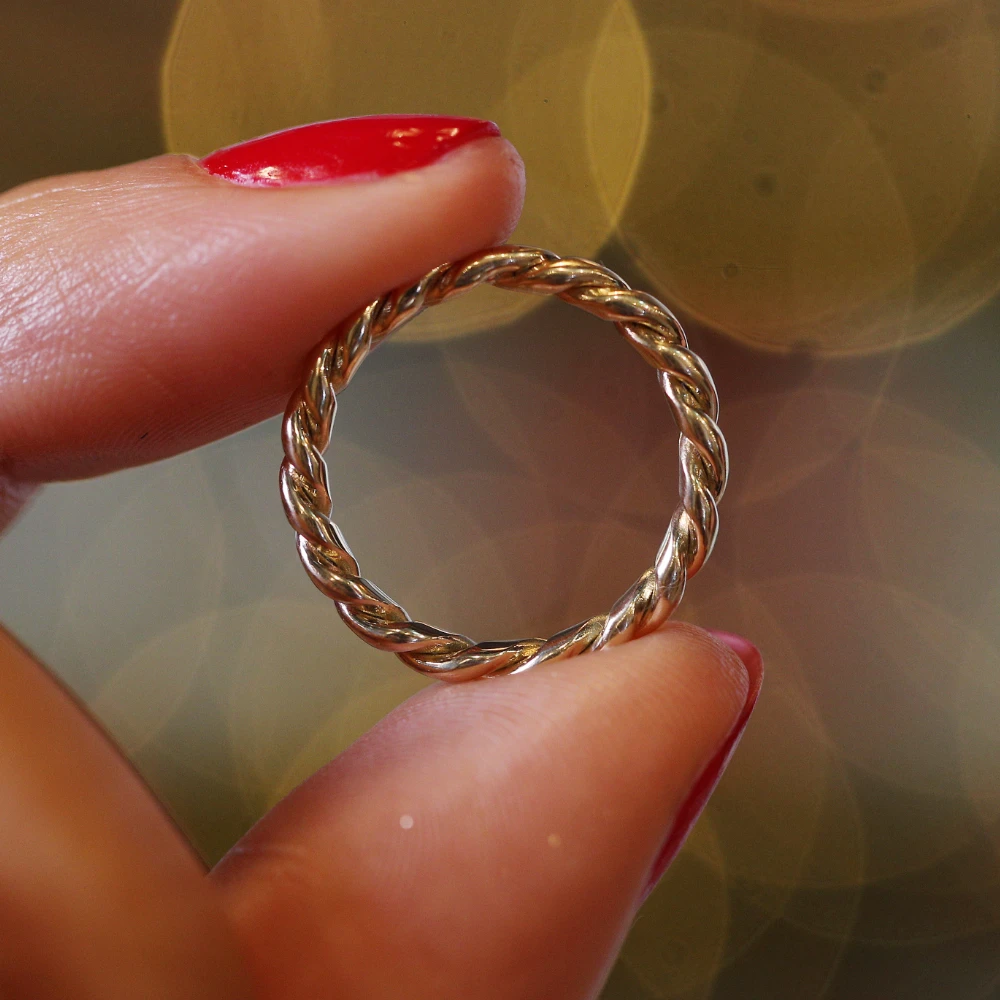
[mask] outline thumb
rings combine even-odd
[[[165,457],[241,428],[281,410],[301,371],[304,355],[339,319],[376,296],[449,260],[505,239],[516,221],[523,193],[523,168],[516,153],[490,122],[429,116],[345,120],[303,127],[214,154],[200,164],[186,156],[168,156],[119,168],[30,184],[0,196],[0,482],[81,477]]]
[[[669,624],[658,632],[624,645],[506,678],[431,688],[404,705],[282,803],[249,834],[215,872],[239,935],[244,938],[262,1000],[313,1000],[317,997],[507,1000],[556,997],[577,1000],[596,996],[640,902],[676,850],[711,792],[749,716],[761,681],[760,656],[744,639],[710,635],[687,625]]]

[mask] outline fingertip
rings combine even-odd
[[[499,174],[497,188],[500,195],[497,217],[497,227],[491,242],[501,243],[507,240],[514,231],[518,223],[523,207],[526,190],[526,174],[524,162],[515,146],[504,137],[479,140],[490,157],[495,158]]]
[[[673,711],[678,704],[684,704],[716,726],[726,727],[726,719],[735,720],[740,715],[755,684],[753,658],[748,664],[732,645],[710,631],[682,621],[668,621],[653,632],[614,649],[622,664],[621,668],[631,671],[630,682],[636,687],[639,701],[651,712]],[[755,649],[745,640],[747,648]]]
[[[764,665],[762,653],[757,646],[744,636],[722,630],[708,629],[707,634],[724,647],[734,653],[739,660],[747,676],[747,684],[746,699],[756,699],[763,681],[764,671]]]

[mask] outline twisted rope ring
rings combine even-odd
[[[541,663],[615,645],[653,630],[671,614],[683,596],[687,579],[697,573],[712,551],[718,530],[717,504],[724,491],[728,473],[727,447],[717,424],[719,400],[708,368],[688,347],[684,332],[673,314],[652,295],[631,289],[619,276],[599,264],[528,247],[503,246],[434,269],[417,282],[385,294],[337,327],[317,350],[301,387],[290,400],[283,426],[284,459],[280,475],[282,497],[288,519],[298,535],[298,553],[314,584],[334,601],[347,627],[376,648],[396,653],[408,665],[426,675],[454,681],[527,669]],[[483,283],[558,297],[616,325],[628,341],[655,368],[680,430],[680,499],[654,563],[606,614],[595,616],[551,637],[480,643],[411,619],[405,610],[360,574],[359,566],[332,517],[327,468],[322,455],[330,440],[339,392],[345,388],[368,353],[388,335],[426,309]]]

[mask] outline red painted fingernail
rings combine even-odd
[[[264,136],[214,152],[199,162],[210,173],[241,185],[272,187],[308,184],[322,184],[344,179],[373,179],[429,165],[447,153],[473,140],[501,135],[499,128],[492,122],[467,118],[424,115],[388,115],[344,119],[311,124]]]
[[[721,631],[710,630],[717,639],[727,645],[740,657],[747,669],[750,681],[747,698],[744,708],[723,744],[701,774],[677,813],[673,826],[654,864],[642,898],[647,898],[676,856],[723,774],[737,747],[755,706],[762,682],[763,666],[761,654],[754,645],[741,636]]]

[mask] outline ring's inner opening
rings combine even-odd
[[[335,517],[366,575],[418,620],[482,640],[545,636],[605,610],[651,565],[677,502],[677,431],[654,372],[611,325],[557,300],[544,300],[539,307],[500,329],[430,341],[390,341],[368,357],[340,398],[336,425],[327,455]],[[449,303],[427,310],[419,321],[426,326],[440,315],[446,327]]]

